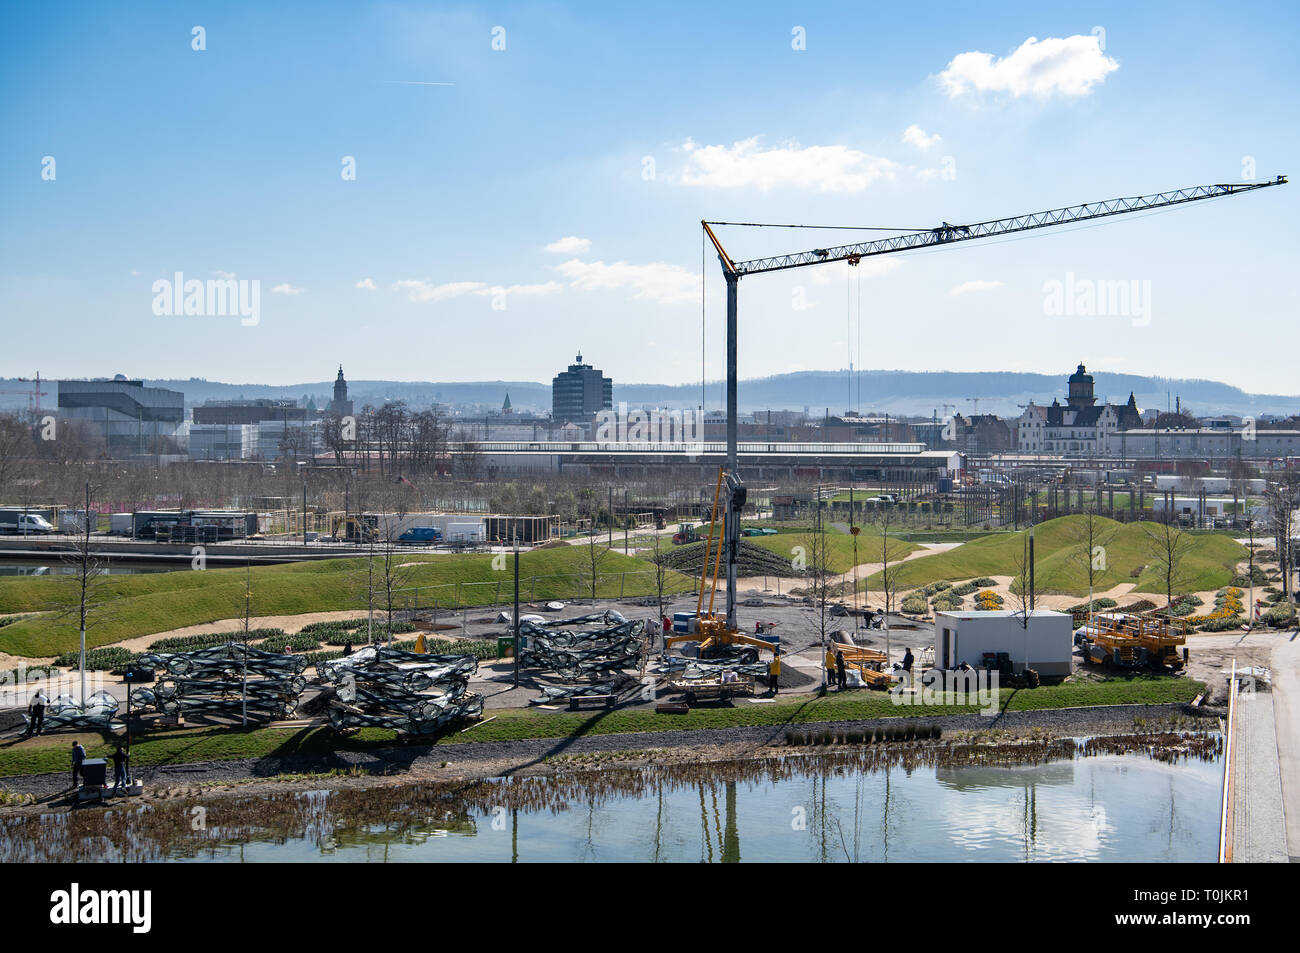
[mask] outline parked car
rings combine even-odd
[[[412,545],[427,545],[440,542],[444,539],[441,530],[433,527],[413,527],[402,533],[396,540],[400,543]]]

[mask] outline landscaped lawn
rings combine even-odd
[[[99,577],[87,638],[88,646],[95,647],[191,625],[241,616],[244,608],[245,568],[213,569]],[[258,616],[364,609],[366,602],[366,559],[348,558],[251,568],[251,613]],[[0,652],[29,657],[53,656],[78,646],[76,576],[14,577],[0,579],[0,613],[36,612],[41,614],[0,627]],[[397,588],[424,587],[419,605],[487,605],[513,593],[513,559],[485,554],[423,555],[399,553],[401,581]],[[520,559],[521,591],[525,599],[571,598],[590,593],[590,564],[585,545],[528,551]],[[601,597],[648,595],[655,591],[654,567],[646,560],[602,549],[597,594]],[[672,572],[667,580],[670,591],[693,590],[694,581]],[[60,616],[54,607],[74,610]]]
[[[855,564],[854,536],[828,527],[825,534],[829,570],[837,574],[847,572],[856,564],[868,563],[881,561],[882,537],[878,526],[864,525],[857,539],[856,560]],[[774,553],[793,559],[795,546],[803,547],[805,560],[809,559],[811,531],[807,530],[793,530],[773,536],[746,537],[745,541],[762,547]],[[896,538],[892,530],[889,539],[889,556],[891,560],[900,560],[919,547],[915,544]]]
[[[1027,531],[984,537],[945,552],[913,559],[898,567],[896,577],[901,588],[908,589],[940,580],[956,582],[981,576],[1018,575]],[[1157,553],[1150,534],[1158,530],[1158,523],[1120,523],[1099,517],[1100,535],[1105,551],[1105,568],[1094,583],[1098,592],[1125,582],[1134,582],[1138,591],[1163,592],[1164,582],[1157,564]],[[1079,561],[1086,546],[1079,537],[1085,517],[1074,515],[1048,521],[1035,528],[1035,568],[1037,589],[1040,593],[1059,592],[1085,596],[1088,590],[1087,573]],[[1180,570],[1180,591],[1189,592],[1221,588],[1233,578],[1236,564],[1246,557],[1246,549],[1227,535],[1196,533]],[[868,585],[879,585],[879,573],[868,579]],[[1132,575],[1137,568],[1144,567],[1138,576]]]

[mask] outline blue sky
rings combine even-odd
[[[7,4],[0,13],[0,303],[6,332],[0,374],[178,376],[276,384],[329,378],[340,360],[351,378],[547,380],[579,350],[618,381],[678,383],[701,377],[701,219],[928,227],[1196,184],[1240,181],[1252,160],[1259,179],[1296,171],[1296,4],[887,4],[600,4],[170,3]],[[741,285],[741,376],[845,367],[850,356],[866,368],[1063,371],[1083,359],[1094,369],[1220,379],[1253,391],[1297,393],[1295,265],[1300,184],[1094,227],[878,260],[850,279],[845,265],[748,278]],[[261,283],[259,318],[155,315],[153,283],[176,274],[205,281],[227,275]],[[1076,277],[1149,286],[1149,318],[1046,314],[1044,286]],[[727,229],[722,237],[736,259],[798,250],[851,238],[843,233]],[[723,285],[713,258],[705,261],[705,358],[710,379],[722,369]],[[355,158],[355,180],[341,175],[346,156]]]

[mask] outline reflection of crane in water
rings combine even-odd
[[[1024,816],[1023,820],[1024,836],[1024,859],[1027,863],[1033,859],[1034,848],[1036,844],[1037,822],[1036,785],[1035,781],[1028,781],[1024,790]]]
[[[714,837],[717,841],[721,863],[736,863],[740,861],[740,853],[736,804],[736,781],[730,780],[725,783],[725,823],[719,813],[716,785],[702,781],[699,787],[702,837],[701,848],[701,862],[714,863]],[[709,811],[705,801],[705,789],[707,785],[712,803],[712,831],[710,827]]]

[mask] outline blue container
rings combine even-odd
[[[691,631],[690,626],[691,622],[695,617],[695,613],[689,612],[675,612],[672,618],[672,630],[674,633],[687,634]]]

